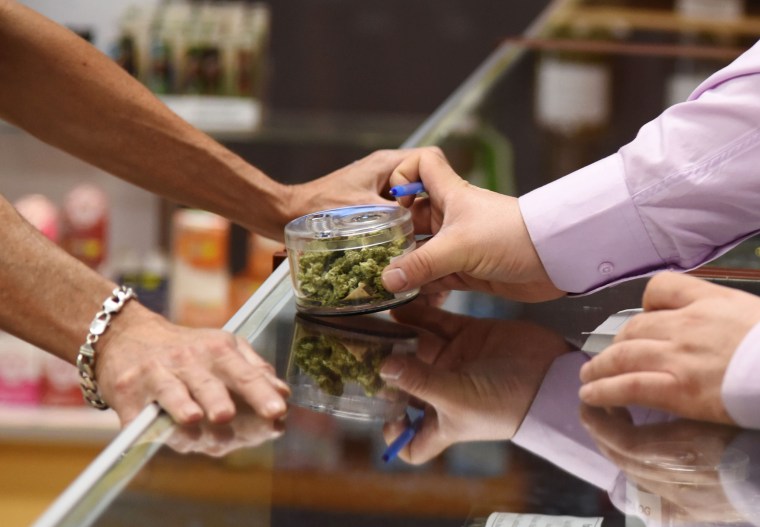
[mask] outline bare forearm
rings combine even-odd
[[[70,362],[74,361],[79,345],[84,341],[90,321],[112,289],[114,285],[58,248],[18,215],[11,205],[0,197],[0,311],[0,327],[57,355]]]
[[[0,102],[0,116],[26,130],[39,138],[121,178],[182,203],[211,210],[271,237],[281,237],[282,228],[287,219],[288,188],[277,183],[216,142],[175,115],[146,89],[109,59],[73,33],[16,3],[0,0],[0,82],[3,92]]]

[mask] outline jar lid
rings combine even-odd
[[[394,205],[361,205],[333,209],[316,212],[297,218],[286,225],[285,230],[286,240],[311,240],[328,241],[332,239],[361,236],[396,227],[410,222],[411,214],[408,209]]]

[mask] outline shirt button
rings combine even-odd
[[[600,264],[598,268],[598,272],[602,274],[610,274],[612,273],[614,269],[614,265],[610,262],[604,262]]]

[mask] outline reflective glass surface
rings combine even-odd
[[[635,280],[590,296],[526,305],[471,293],[451,293],[439,307],[423,297],[390,313],[318,319],[297,314],[287,275],[280,270],[278,281],[267,284],[269,292],[238,326],[238,333],[248,335],[256,350],[276,365],[277,373],[294,388],[290,411],[284,422],[266,422],[240,406],[240,414],[230,425],[177,427],[163,413],[153,420],[68,507],[58,526],[415,525],[480,525],[492,511],[603,519],[604,525],[707,525],[752,522],[759,509],[760,436],[755,432],[678,419],[662,413],[640,409],[600,410],[582,406],[577,399],[578,369],[586,359],[578,349],[589,332],[615,311],[638,306],[644,282]],[[408,372],[420,379],[415,398],[386,387],[377,374],[377,362],[393,354],[414,354]],[[417,434],[395,459],[383,461],[387,446],[420,410],[425,414]],[[757,282],[725,282],[756,292]],[[530,427],[532,432],[521,437],[518,430]]]

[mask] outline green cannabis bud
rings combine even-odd
[[[293,357],[294,362],[301,370],[315,381],[321,390],[331,395],[342,396],[346,382],[357,382],[367,396],[374,396],[385,384],[378,374],[382,360],[390,354],[390,347],[379,344],[364,344],[358,349],[352,350],[338,338],[324,335],[304,336],[296,342]]]
[[[381,274],[392,258],[403,254],[406,239],[402,238],[393,242],[356,249],[329,251],[315,250],[304,253],[299,260],[297,278],[301,293],[308,300],[322,306],[339,306],[353,304],[362,304],[377,300],[386,300],[394,298],[393,293],[388,292],[382,285]]]

